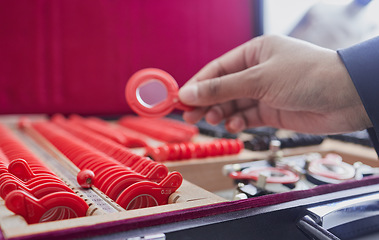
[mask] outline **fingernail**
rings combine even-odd
[[[197,85],[195,84],[191,85],[190,85],[182,87],[179,91],[179,96],[180,100],[184,103],[191,104],[195,103],[197,99]]]
[[[213,125],[216,125],[220,123],[222,119],[223,115],[222,110],[218,107],[212,107],[207,113],[205,117],[207,122]]]
[[[230,125],[229,125],[232,130],[237,132],[241,131],[244,127],[244,123],[242,119],[238,118],[233,118],[230,123]]]

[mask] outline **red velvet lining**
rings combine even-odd
[[[114,114],[130,113],[124,97],[124,89],[128,78],[139,69],[149,67],[160,68],[171,73],[181,86],[206,63],[253,37],[252,6],[251,1],[219,0],[165,1],[85,0],[77,1],[55,0],[19,0],[17,1],[0,1],[0,113],[49,113]]]

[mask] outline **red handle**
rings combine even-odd
[[[195,109],[193,106],[190,106],[186,105],[179,101],[175,106],[177,109],[185,111],[191,111]]]

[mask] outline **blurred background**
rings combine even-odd
[[[327,48],[335,49],[345,48],[378,35],[379,35],[379,1],[375,0],[283,0],[262,0],[263,18],[263,31],[267,34],[281,34],[288,35],[308,41]]]
[[[353,1],[339,0],[327,1],[305,0],[205,0],[180,1],[168,0],[161,1],[147,0],[84,0],[80,1],[68,0],[0,0],[0,114],[35,113],[70,113],[104,115],[118,115],[132,112],[125,102],[124,89],[128,78],[139,69],[149,67],[160,68],[170,73],[181,86],[206,63],[255,36],[265,33],[285,34],[304,39],[326,47],[335,49],[348,46],[354,43],[378,34],[378,1]]]

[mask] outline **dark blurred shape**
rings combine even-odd
[[[254,128],[250,128],[243,131],[244,132],[250,134],[261,136],[268,136],[275,135],[278,129],[270,127],[258,127]]]
[[[281,148],[290,148],[308,146],[321,144],[325,138],[325,136],[305,134],[301,134],[297,133],[290,137],[286,138],[279,138],[275,136],[263,136],[254,138],[248,141],[244,141],[245,148],[250,150],[257,151],[262,151],[267,150],[269,149],[269,145],[272,140],[276,140],[280,141],[281,145]]]
[[[342,141],[344,142],[348,142],[362,145],[364,146],[373,147],[373,145],[370,138],[368,132],[365,130],[361,130],[363,131],[359,131],[350,133],[334,135],[328,135],[328,139],[329,138]]]

